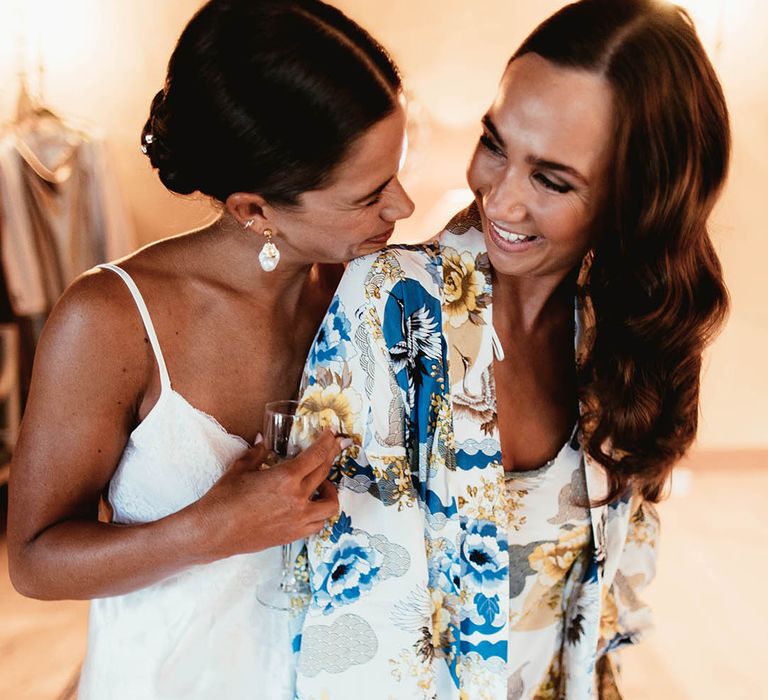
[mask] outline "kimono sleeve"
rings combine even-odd
[[[422,253],[390,250],[354,261],[349,265],[316,338],[307,361],[298,412],[307,418],[307,440],[319,427],[330,427],[350,437],[354,444],[337,459],[328,477],[339,486],[339,515],[327,521],[322,530],[306,540],[309,595],[301,632],[294,644],[298,651],[297,699],[331,697],[335,700],[359,700],[362,687],[377,688],[378,697],[421,700],[429,696],[409,670],[418,666],[423,677],[431,678],[431,662],[418,654],[419,644],[431,616],[431,601],[427,592],[428,572],[424,542],[424,522],[410,464],[406,438],[410,384],[406,364],[414,345],[406,316],[411,300],[406,293],[415,282],[410,277],[424,268]],[[424,593],[411,614],[396,616],[404,594]],[[406,664],[408,671],[393,676],[392,662]]]
[[[410,478],[405,446],[406,394],[397,380],[395,368],[383,334],[384,314],[393,312],[387,303],[391,289],[401,281],[404,275],[398,255],[392,250],[350,262],[310,350],[303,377],[299,411],[306,419],[307,441],[319,430],[328,427],[352,439],[354,444],[339,457],[329,476],[341,489],[372,496],[386,505],[413,505],[414,493]]]
[[[652,626],[651,611],[639,596],[655,576],[659,527],[659,517],[653,505],[636,494],[631,502],[629,523],[625,542],[614,579],[605,592],[601,620],[601,650],[603,655],[623,645],[638,642]]]

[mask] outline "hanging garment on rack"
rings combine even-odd
[[[2,232],[2,263],[11,304],[16,315],[24,317],[47,313],[67,286],[78,274],[99,263],[124,255],[135,247],[135,240],[103,143],[71,127],[49,113],[16,127],[0,141],[0,228]]]
[[[29,389],[36,343],[46,319],[45,314],[37,314],[33,316],[17,316],[12,308],[2,265],[0,265],[0,337],[4,327],[14,326],[16,330],[16,350],[14,363],[16,367],[19,403],[20,409],[18,419],[24,406]],[[3,441],[2,429],[12,430],[14,412],[7,412],[3,407],[3,394],[0,390],[0,441]],[[8,352],[0,351],[0,363],[5,373],[9,364]],[[2,446],[0,446],[0,464],[2,461]],[[0,242],[2,238],[2,229],[0,229]],[[7,447],[7,440],[2,443]],[[6,343],[8,338],[6,334]]]

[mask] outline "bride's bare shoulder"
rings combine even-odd
[[[111,337],[144,337],[143,324],[135,299],[125,280],[114,270],[95,267],[85,272],[72,282],[54,307],[46,325],[49,336],[55,328],[56,333],[74,333],[80,337],[105,340]],[[163,297],[175,295],[177,288],[173,281],[185,280],[196,256],[197,237],[192,233],[161,240],[150,244],[125,257],[115,260],[113,264],[125,271],[134,283],[145,300],[150,299],[156,304],[163,304]]]

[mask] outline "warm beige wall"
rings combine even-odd
[[[142,243],[203,223],[212,213],[205,201],[189,201],[164,192],[138,150],[137,138],[152,96],[161,85],[166,62],[179,31],[200,2],[196,0],[0,0],[0,121],[11,118],[16,91],[17,33],[22,28],[21,13],[32,17],[30,34],[41,36],[46,69],[45,98],[59,113],[88,121],[104,130]],[[763,259],[768,257],[768,240],[763,225],[768,177],[768,58],[764,52],[764,27],[768,25],[768,10],[757,0],[692,0],[683,3],[692,9],[715,56],[733,111],[735,149],[731,180],[712,223],[735,307],[728,327],[711,351],[705,376],[700,444],[702,448],[768,447],[768,415],[764,398],[768,393],[768,309]],[[396,55],[421,110],[422,128],[405,177],[418,207],[415,216],[400,228],[399,238],[420,239],[432,234],[454,204],[437,204],[445,191],[464,187],[463,171],[476,137],[478,120],[494,94],[503,64],[516,45],[539,20],[564,3],[559,0],[337,0],[336,4],[371,30]]]
[[[94,126],[105,135],[129,208],[133,215],[139,242],[145,243],[202,223],[212,215],[208,202],[180,198],[165,191],[149,167],[147,159],[139,152],[139,137],[152,98],[163,83],[167,61],[176,39],[187,20],[202,3],[198,0],[0,0],[0,122],[9,119],[14,112],[18,80],[19,50],[18,31],[26,32],[26,50],[30,63],[38,64],[36,56],[41,54],[45,66],[44,99],[59,115]],[[36,65],[29,65],[31,83],[37,86]]]

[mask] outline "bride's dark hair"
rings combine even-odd
[[[155,95],[142,136],[142,147],[167,188],[182,195],[198,191],[223,202],[234,192],[257,192],[274,204],[293,205],[300,194],[329,182],[354,141],[371,126],[395,110],[401,88],[401,76],[389,55],[368,33],[339,10],[318,0],[213,0],[202,7],[185,28],[170,59],[165,87]]]
[[[586,451],[606,468],[610,491],[607,501],[623,495],[632,484],[649,500],[659,500],[672,467],[690,446],[697,432],[702,351],[727,315],[728,299],[720,264],[707,231],[707,221],[724,183],[731,149],[728,113],[720,83],[687,13],[677,6],[651,0],[584,0],[567,6],[544,22],[528,37],[511,60],[531,51],[557,64],[598,73],[611,84],[614,98],[614,157],[610,183],[600,222],[600,238],[582,268],[581,293],[594,318],[591,344],[579,367],[579,386]]]

